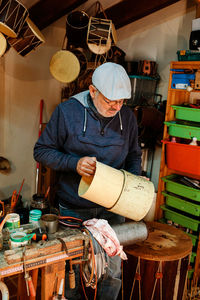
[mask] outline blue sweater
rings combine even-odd
[[[76,169],[77,163],[80,158],[84,156],[91,156],[96,157],[98,161],[108,165],[117,169],[124,169],[134,174],[139,175],[141,171],[141,150],[138,144],[138,135],[136,119],[133,112],[127,107],[123,106],[119,112],[102,128],[99,118],[88,105],[87,99],[90,91],[85,91],[58,105],[45,129],[35,145],[34,150],[34,156],[35,160],[50,168],[59,172],[59,180],[57,192],[61,205],[66,206],[70,204],[80,207],[98,207],[98,205],[92,202],[78,196],[78,188],[81,178]]]

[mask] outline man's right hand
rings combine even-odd
[[[85,156],[87,157],[83,157],[78,161],[76,169],[79,175],[82,176],[89,176],[94,175],[96,168],[96,157],[89,157]]]

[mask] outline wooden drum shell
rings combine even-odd
[[[153,229],[157,230],[156,237],[151,238],[151,229],[148,237],[145,241],[129,246],[124,249],[129,259],[123,263],[123,281],[124,299],[145,300],[182,300],[183,298],[184,292],[186,285],[188,266],[190,262],[190,254],[192,250],[192,243],[189,237],[182,231],[165,224],[162,224],[154,222],[148,222]],[[162,239],[166,239],[166,250],[164,245]]]

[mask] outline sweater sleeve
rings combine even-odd
[[[65,123],[65,119],[62,111],[59,104],[53,113],[51,118],[45,129],[36,143],[34,149],[34,157],[36,161],[41,163],[46,166],[51,168],[57,171],[67,171],[71,170],[76,171],[76,166],[78,161],[80,157],[75,156],[65,153],[63,145],[66,140],[68,133]]]
[[[136,119],[134,115],[132,115],[132,126],[129,126],[129,130],[130,136],[129,135],[130,140],[129,147],[129,152],[126,158],[125,165],[125,170],[133,174],[137,175],[141,175],[141,158],[142,152],[141,154],[141,149],[138,144],[138,128]]]

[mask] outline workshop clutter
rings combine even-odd
[[[0,21],[1,45],[0,56],[4,55],[8,51],[10,47],[13,47],[21,56],[25,56],[35,49],[40,45],[45,42],[45,38],[35,24],[31,20],[29,17],[29,13],[26,7],[21,3],[17,0],[5,0],[0,2]],[[1,47],[3,43],[3,48]]]
[[[118,170],[104,164],[97,162],[95,175],[89,178],[82,177],[79,186],[78,192],[79,196],[103,206],[110,211],[119,214],[132,220],[137,221],[141,220],[148,212],[151,207],[153,201],[154,195],[154,188],[153,183],[142,177],[134,175],[124,170]]]

